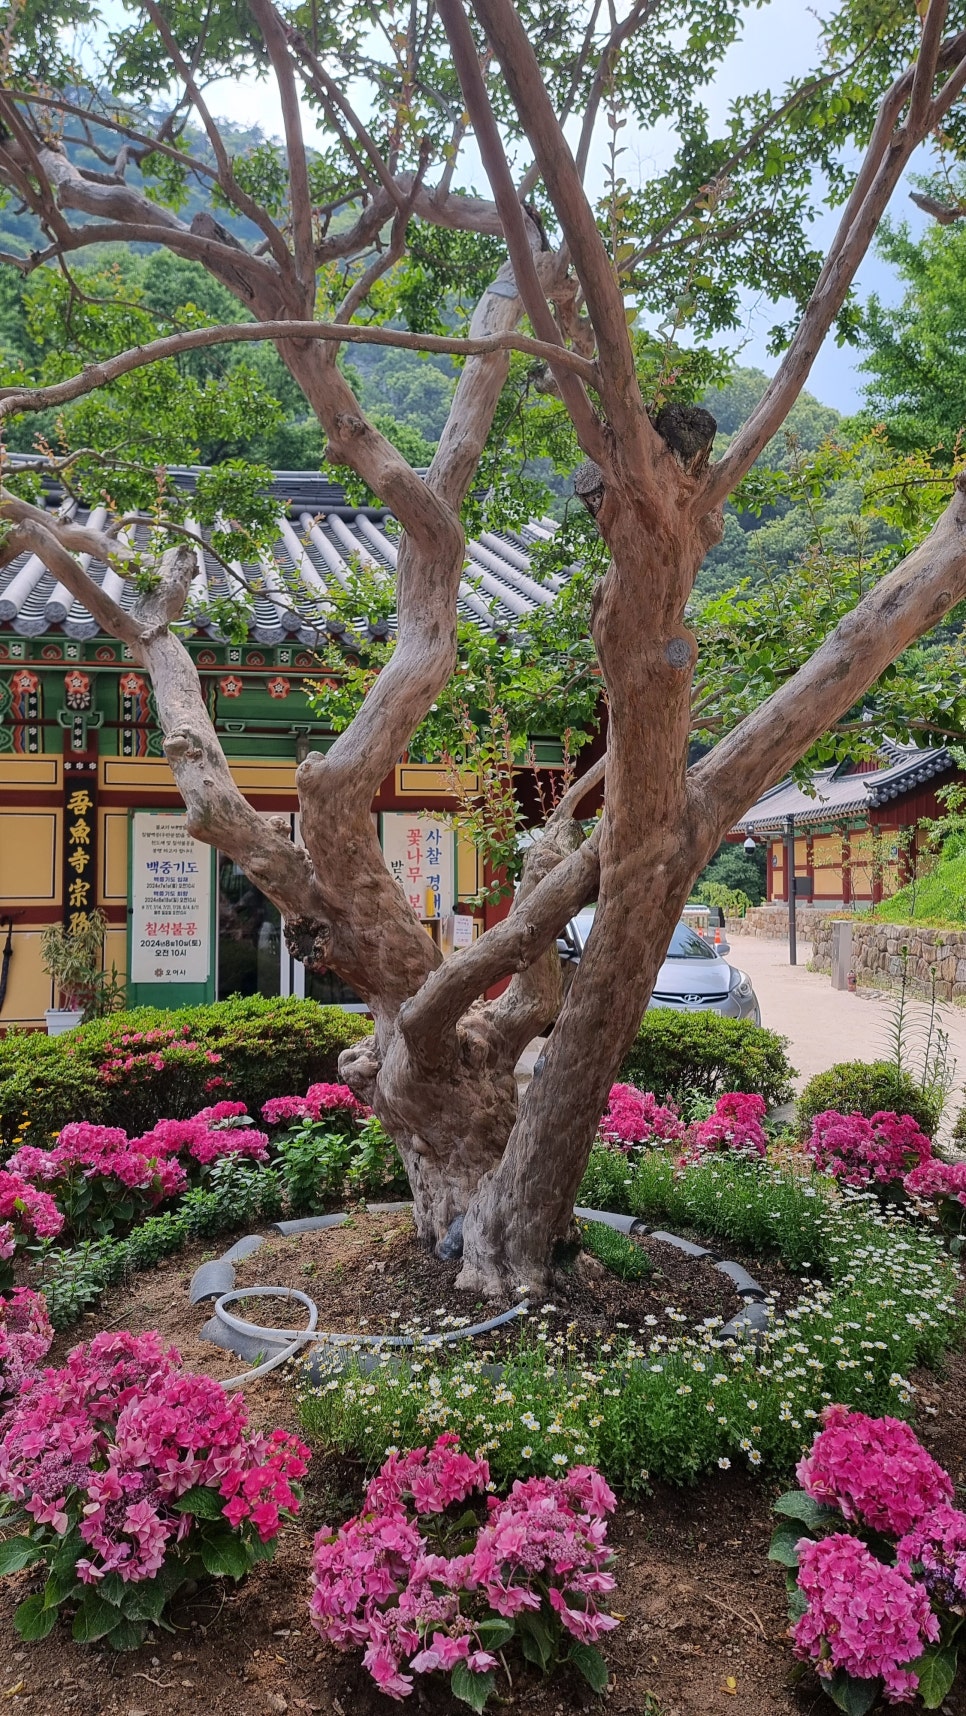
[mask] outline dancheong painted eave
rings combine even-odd
[[[736,824],[731,832],[735,836],[750,828],[755,833],[782,832],[790,815],[801,826],[831,824],[851,820],[861,820],[864,814],[882,807],[956,767],[955,761],[945,747],[924,748],[887,741],[880,746],[880,765],[861,772],[846,772],[848,765],[818,771],[812,776],[810,793],[792,779],[786,779],[765,793]]]
[[[398,549],[398,526],[385,508],[350,506],[340,487],[311,472],[277,472],[270,491],[278,502],[278,534],[272,555],[261,562],[236,568],[236,576],[206,549],[196,549],[197,569],[190,596],[196,638],[224,641],[208,610],[225,597],[242,597],[250,606],[248,640],[268,646],[296,642],[311,648],[325,635],[345,639],[346,627],[332,620],[333,594],[345,586],[353,563],[394,578]],[[554,600],[569,575],[533,577],[531,570],[532,549],[552,539],[557,523],[545,517],[516,532],[485,532],[469,542],[458,602],[460,617],[493,634],[512,632],[521,619]],[[22,555],[0,571],[0,631],[25,637],[62,636],[83,641],[102,634],[91,614],[50,572],[39,555]],[[80,562],[99,585],[127,609],[134,603],[136,591],[118,572],[83,555]],[[105,509],[82,510],[52,487],[45,498],[52,517],[63,513],[101,529],[108,518]],[[375,638],[395,630],[395,616],[376,624],[364,613],[354,617],[355,633]],[[190,495],[200,474],[195,467],[169,472]],[[143,538],[143,527],[134,527],[133,545]]]

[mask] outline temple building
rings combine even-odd
[[[243,993],[309,995],[328,1002],[350,1000],[335,977],[310,974],[286,952],[277,911],[227,857],[189,839],[179,794],[163,752],[149,681],[124,645],[107,636],[36,555],[22,556],[0,571],[0,950],[9,941],[0,1025],[43,1026],[46,1010],[59,1002],[39,956],[41,931],[100,907],[109,923],[104,960],[125,979],[129,1004],[183,1005]],[[186,639],[234,779],[256,810],[290,815],[293,839],[300,839],[295,769],[305,755],[334,742],[306,702],[304,682],[320,676],[319,641],[334,637],[350,655],[353,634],[331,620],[330,591],[344,585],[351,565],[394,571],[398,536],[385,508],[349,506],[340,488],[311,473],[277,473],[272,491],[279,505],[276,557],[239,572],[257,586],[244,642],[228,642],[211,621]],[[445,946],[470,939],[506,908],[476,903],[489,883],[470,840],[454,833],[452,780],[441,767],[403,756],[372,804],[387,862],[430,931]],[[470,544],[459,599],[459,616],[495,633],[511,634],[522,617],[555,598],[565,577],[530,577],[530,550],[557,528],[548,518],[516,534],[484,534]],[[220,560],[199,548],[191,596],[199,614],[240,587]],[[560,736],[533,734],[532,753],[542,775],[562,769]],[[119,573],[93,561],[87,569],[115,599],[130,607],[135,594]],[[357,627],[371,639],[391,636],[393,619]],[[46,499],[53,512],[65,503],[54,491]],[[190,490],[193,472],[177,475]]]
[[[729,838],[735,841],[749,834],[767,846],[767,901],[788,901],[789,835],[794,841],[795,892],[803,901],[827,907],[876,904],[912,879],[922,838],[920,822],[942,815],[937,789],[965,778],[946,747],[925,749],[886,741],[876,757],[815,772],[808,791],[789,778],[765,793],[732,830]]]

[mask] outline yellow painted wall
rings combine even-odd
[[[58,833],[59,814],[53,810],[24,808],[0,813],[0,906],[50,905],[59,903],[61,898],[60,851]]]
[[[8,985],[2,1014],[0,1014],[0,1027],[11,1023],[43,1025],[45,1012],[53,1002],[51,980],[43,968],[40,955],[40,930],[20,930],[14,925],[13,950],[8,973]]]
[[[62,774],[62,758],[57,755],[41,754],[22,756],[7,753],[0,756],[0,786],[15,786],[19,788],[55,788],[60,785]]]
[[[128,812],[109,810],[100,812],[100,834],[99,845],[101,873],[99,879],[99,903],[126,902],[128,885]]]

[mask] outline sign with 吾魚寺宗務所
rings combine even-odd
[[[207,983],[210,969],[211,871],[211,849],[190,837],[183,812],[135,813],[132,818],[131,883],[131,983]]]

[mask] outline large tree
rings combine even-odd
[[[169,761],[196,836],[226,851],[281,910],[294,954],[343,975],[371,1004],[375,1035],[344,1058],[343,1073],[396,1137],[411,1180],[419,1232],[431,1244],[463,1215],[463,1287],[488,1293],[546,1283],[613,1074],[637,1028],[681,904],[729,825],[864,694],[890,662],[966,593],[966,496],[958,489],[928,539],[842,617],[811,658],[688,770],[696,646],[684,613],[699,565],[722,531],[722,506],[787,416],[835,319],[848,326],[850,284],[913,150],[939,128],[954,137],[966,74],[966,6],[845,0],[831,11],[820,70],[773,98],[761,92],[735,102],[719,137],[710,132],[700,93],[743,22],[742,0],[645,0],[575,11],[558,0],[414,0],[404,7],[345,0],[326,10],[264,0],[135,0],[122,24],[87,32],[86,67],[66,59],[64,22],[89,18],[89,0],[25,1],[6,36],[0,176],[38,226],[36,249],[10,266],[62,268],[96,243],[151,244],[199,261],[241,304],[240,322],[183,328],[46,385],[5,390],[3,416],[61,406],[159,361],[225,342],[270,339],[323,427],[330,461],[353,470],[400,520],[397,644],[354,718],[325,756],[314,754],[297,771],[305,848],[258,816],[235,786],[175,624],[184,609],[195,561],[182,541],[134,569],[141,595],[125,612],[83,570],[81,554],[126,567],[119,535],[63,521],[5,490],[3,558],[34,551],[151,673]],[[513,354],[525,354],[533,388],[560,403],[585,458],[575,485],[608,553],[590,620],[610,715],[603,816],[584,839],[575,786],[533,848],[508,920],[444,964],[383,864],[369,804],[454,671],[463,527]],[[735,325],[745,289],[796,299],[799,314],[773,378],[719,461],[710,462],[713,420],[675,397],[674,335],[685,321],[699,334]],[[461,360],[460,380],[429,471],[420,476],[366,417],[336,357],[356,340],[449,351]],[[232,155],[211,113],[205,90],[241,65],[275,79],[286,140]],[[594,896],[599,901],[591,940],[525,1099],[518,1106],[513,1067],[532,1030],[561,1004],[554,938],[570,914]],[[619,171],[621,129],[628,117],[642,128],[670,122],[684,139],[670,170],[632,187]],[[507,260],[482,287],[465,335],[437,311],[449,267],[466,282],[483,239],[504,244]],[[824,259],[805,242],[816,171],[842,210]],[[608,137],[606,194],[595,208],[583,187],[599,121]],[[490,185],[490,199],[458,188],[461,152],[470,134]],[[186,115],[204,131],[205,152],[186,151]],[[480,999],[503,976],[513,980],[497,1002]],[[658,334],[633,333],[635,308]],[[429,299],[444,331],[427,334]],[[90,74],[91,40],[106,56]]]

